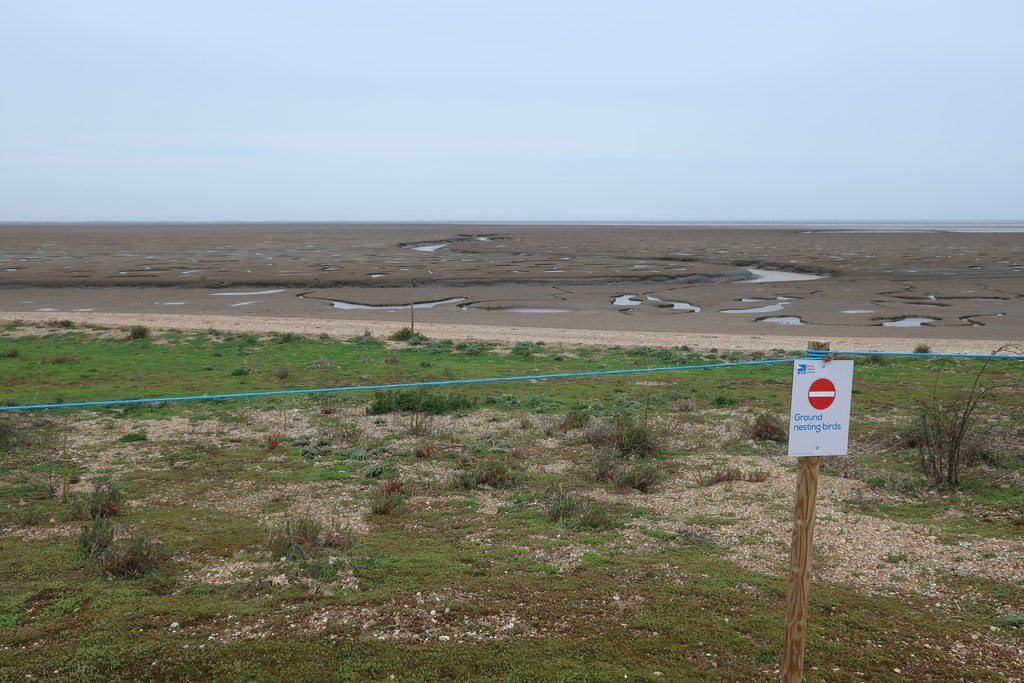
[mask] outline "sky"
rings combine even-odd
[[[1024,220],[1024,4],[1018,0],[741,1],[737,0],[332,0],[178,0],[158,3],[133,0],[0,0],[0,221],[555,220],[659,221],[760,220]]]

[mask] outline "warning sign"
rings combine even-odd
[[[823,378],[815,380],[810,386],[807,396],[809,404],[816,410],[824,410],[830,407],[835,400],[836,392],[835,386],[829,379]]]
[[[792,456],[813,456],[846,455],[848,450],[850,413],[853,376],[853,361],[798,360],[794,362],[788,453]]]

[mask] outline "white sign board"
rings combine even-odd
[[[853,361],[832,361],[799,359],[794,362],[793,372],[788,455],[793,456],[830,456],[847,455],[853,378]]]

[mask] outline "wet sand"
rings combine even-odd
[[[955,340],[988,349],[1024,338],[1024,232],[977,232],[977,226],[885,226],[886,233],[861,226],[799,224],[775,227],[456,224],[452,225],[264,224],[249,225],[7,224],[0,226],[0,309],[3,319],[88,317],[96,321],[153,316],[184,322],[185,316],[211,316],[258,320],[290,319],[276,326],[364,328],[377,321],[383,330],[409,322],[409,304],[414,302],[417,325],[440,325],[432,336],[456,338],[442,330],[468,328],[467,338],[495,338],[483,328],[512,328],[519,339],[567,336],[625,339],[742,337],[804,340],[809,338],[878,340],[875,346],[925,341]],[[891,327],[883,323],[907,324],[925,319],[923,326]]]

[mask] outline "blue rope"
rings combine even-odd
[[[1005,359],[1012,360],[1019,360],[1024,359],[1024,355],[1002,354],[975,354],[953,353],[942,353],[890,352],[854,351],[837,351],[831,352],[807,351],[807,357],[822,358],[830,354],[877,356],[931,357],[944,358],[981,358],[997,360]],[[811,353],[819,355],[812,356]]]
[[[227,394],[115,400],[25,405],[0,407],[0,412],[126,405],[154,403],[197,401],[277,396],[321,394],[359,391],[429,387],[521,381],[602,376],[717,368],[788,363],[792,363],[793,359],[747,361],[706,365],[694,365],[553,374],[506,377],[401,383],[315,389],[283,390]]]

